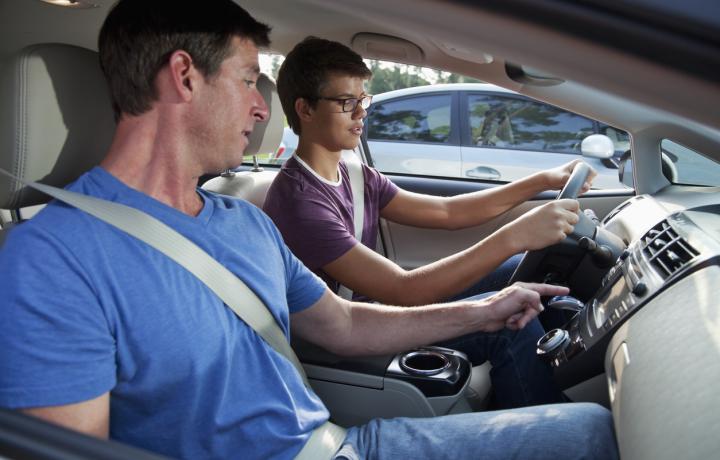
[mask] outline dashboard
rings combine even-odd
[[[613,336],[624,323],[641,309],[652,309],[654,299],[680,281],[705,268],[720,265],[720,194],[718,188],[688,189],[655,196],[642,195],[631,198],[609,213],[599,227],[620,238],[627,246],[615,263],[603,276],[594,295],[589,298],[582,309],[559,331],[550,332],[538,353],[550,361],[554,368],[558,382],[565,388],[605,372],[604,364],[606,351]],[[698,293],[706,300],[720,299],[720,285],[707,292]],[[697,288],[696,284],[688,283],[685,290]]]

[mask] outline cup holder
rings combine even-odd
[[[404,354],[401,358],[399,363],[401,368],[410,375],[430,376],[437,375],[450,367],[450,361],[446,355],[435,351],[427,350],[417,350]]]

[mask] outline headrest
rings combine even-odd
[[[251,135],[249,144],[244,155],[251,155],[275,152],[282,140],[284,125],[283,121],[284,115],[274,81],[265,74],[260,74],[257,85],[269,109],[269,115],[267,120],[263,122],[257,122]],[[244,171],[229,175],[222,175],[209,180],[202,185],[203,189],[217,193],[243,199],[252,203],[259,207],[263,205],[267,191],[275,176],[275,171]]]
[[[261,73],[257,81],[257,86],[265,101],[269,109],[269,115],[266,121],[256,123],[253,131],[250,136],[248,145],[245,151],[245,156],[275,152],[279,146],[282,140],[284,125],[284,115],[275,83],[271,78]]]
[[[62,187],[101,161],[111,142],[115,126],[110,100],[96,52],[74,46],[57,44],[31,45],[0,65],[0,166],[22,178]],[[0,175],[0,208],[13,209],[42,203],[49,200],[43,194],[24,188],[18,183]]]

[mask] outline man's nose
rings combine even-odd
[[[264,98],[260,92],[256,90],[256,98],[254,106],[254,110],[253,115],[256,121],[266,121],[269,116],[269,108]]]

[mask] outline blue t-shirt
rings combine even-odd
[[[314,393],[306,389],[292,364],[272,349],[199,280],[163,254],[119,230],[67,205],[52,201],[40,214],[11,232],[0,253],[0,406],[15,408],[60,405],[84,401],[111,391],[110,436],[114,439],[174,457],[193,458],[292,458],[299,452],[313,429],[328,419],[328,411]],[[153,215],[199,245],[239,277],[261,298],[289,337],[289,314],[308,308],[322,296],[326,286],[290,253],[273,224],[261,211],[248,203],[198,190],[205,203],[199,215],[193,218],[128,187],[98,166],[67,188],[134,207]]]

